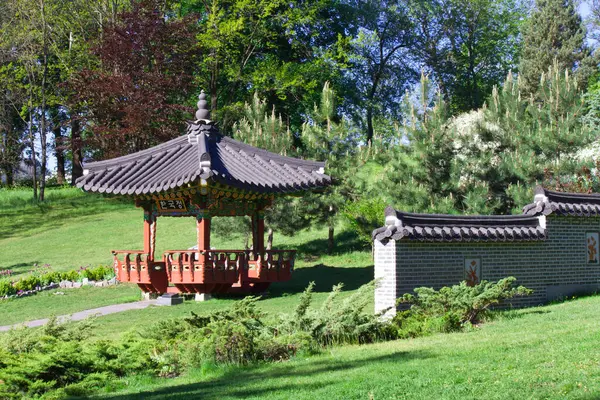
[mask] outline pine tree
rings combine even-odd
[[[566,69],[572,72],[577,70],[577,77],[581,87],[585,88],[588,79],[595,71],[596,57],[591,54],[591,50],[585,43],[585,28],[580,17],[577,13],[573,0],[536,0],[535,7],[525,27],[523,34],[523,49],[519,73],[523,83],[521,90],[523,95],[527,97],[535,92],[540,84],[540,77],[556,58],[558,65],[558,70],[562,71]]]
[[[245,103],[244,108],[244,117],[238,122],[234,123],[233,130],[235,138],[250,145],[284,155],[288,154],[293,148],[293,138],[289,129],[283,122],[281,115],[276,115],[274,106],[270,114],[267,111],[267,104],[265,100],[260,98],[257,93],[255,93],[251,104]]]
[[[256,147],[284,155],[294,155],[293,137],[288,126],[283,121],[281,115],[276,115],[275,107],[272,108],[271,113],[267,112],[268,103],[255,92],[252,103],[244,103],[244,117],[240,121],[233,124],[234,138]],[[298,210],[297,200],[276,198],[265,217],[267,232],[267,237],[266,249],[272,249],[274,230],[291,235],[299,230],[307,227],[309,223]]]
[[[447,127],[449,115],[448,107],[439,91],[432,105],[427,102],[431,84],[429,77],[422,73],[417,103],[407,94],[404,100],[405,113],[407,118],[399,133],[399,137],[408,143],[398,145],[393,149],[394,155],[387,166],[386,179],[381,185],[381,195],[386,202],[406,211],[427,212],[454,212],[455,210],[451,177],[454,154],[453,143],[454,130]]]
[[[327,162],[327,173],[337,179],[337,184],[330,187],[322,194],[310,195],[301,201],[308,215],[312,215],[315,222],[324,223],[328,226],[328,253],[332,252],[335,245],[334,239],[335,225],[340,212],[349,198],[350,187],[349,182],[355,175],[352,171],[356,168],[358,159],[354,155],[357,145],[344,121],[336,122],[335,92],[331,88],[329,82],[326,82],[322,91],[320,105],[315,105],[313,112],[309,115],[309,120],[302,125],[302,138],[305,144],[304,149],[306,155],[317,160]]]
[[[573,155],[593,140],[595,135],[580,119],[585,110],[585,103],[576,78],[572,77],[568,70],[561,70],[556,60],[539,79],[540,85],[533,97],[523,98],[520,91],[523,82],[509,74],[502,88],[495,88],[482,114],[483,118],[477,122],[472,132],[461,136],[457,144],[456,175],[454,180],[462,181],[458,191],[465,200],[458,208],[466,208],[466,197],[477,185],[486,184],[489,190],[489,201],[495,212],[505,213],[522,207],[524,190],[542,182],[549,170],[556,176],[571,176],[577,168]]]

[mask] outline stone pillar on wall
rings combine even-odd
[[[395,305],[397,296],[397,292],[396,277],[397,273],[396,258],[396,241],[390,240],[385,244],[376,239],[374,242],[374,275],[376,280],[375,299],[375,313],[386,312],[382,315],[386,319],[391,319],[396,313],[396,309]]]

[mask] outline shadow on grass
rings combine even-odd
[[[335,244],[332,255],[338,255],[355,251],[362,251],[367,250],[371,247],[360,241],[356,234],[349,230],[343,230],[334,236],[334,244]],[[328,245],[328,240],[324,238],[309,241],[296,246],[295,249],[297,250],[299,257],[306,259],[316,258],[320,256],[327,255]]]
[[[315,282],[313,293],[327,293],[331,292],[333,286],[342,283],[343,287],[342,291],[350,291],[358,289],[361,286],[368,283],[374,279],[374,266],[360,267],[336,267],[319,264],[312,267],[305,267],[294,270],[291,281],[273,283],[268,290],[268,298],[279,297],[301,293],[306,289],[310,282]],[[218,294],[214,297],[225,299],[241,299],[249,294]]]
[[[371,363],[399,363],[417,359],[424,359],[432,357],[429,353],[424,351],[413,351],[411,352],[401,352],[380,356],[373,356],[342,362],[331,359],[316,359],[309,363],[298,364],[293,362],[276,364],[278,366],[265,370],[265,366],[253,366],[233,368],[216,379],[196,383],[162,388],[134,394],[117,395],[106,397],[115,400],[154,399],[181,398],[190,399],[212,399],[258,397],[281,392],[281,395],[288,394],[292,399],[294,391],[310,391],[340,384],[347,384],[347,376],[344,372],[360,368],[372,368]],[[327,379],[319,378],[319,374],[327,374]],[[311,382],[301,381],[302,378],[309,378]]]
[[[291,281],[272,284],[268,292],[273,296],[279,296],[286,294],[301,293],[313,280],[315,283],[314,292],[330,292],[333,286],[343,282],[344,285],[343,290],[347,291],[351,290],[355,290],[374,279],[374,270],[373,266],[363,267],[351,267],[347,268],[330,266],[322,264],[315,265],[315,266],[296,269],[293,272]]]
[[[504,310],[500,309],[495,311],[488,317],[491,321],[498,320],[510,320],[519,319],[529,315],[542,314],[547,314],[552,312],[547,310],[515,309],[506,309]]]
[[[40,264],[40,261],[31,261],[27,262],[23,262],[11,265],[9,265],[2,269],[11,270],[14,275],[21,274],[31,271],[34,267],[35,264]]]

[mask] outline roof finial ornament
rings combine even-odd
[[[207,123],[211,123],[210,116],[210,111],[206,108],[207,106],[206,95],[203,89],[199,95],[199,99],[197,103],[198,110],[196,111],[195,116],[197,121],[202,121]]]

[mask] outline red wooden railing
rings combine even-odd
[[[248,251],[248,281],[253,282],[269,282],[286,281],[290,279],[294,267],[296,250],[266,250],[260,253]]]
[[[296,250],[266,250],[262,252],[258,252],[243,250],[170,250],[165,252],[162,261],[156,261],[150,260],[150,255],[141,251],[125,250],[113,251],[115,272],[119,281],[136,283],[146,292],[166,293],[169,283],[175,285],[168,290],[176,289],[181,292],[194,293],[205,293],[226,292],[233,286],[240,288],[255,286],[268,287],[268,283],[289,280],[294,267]]]
[[[163,262],[156,262],[151,260],[149,254],[143,251],[127,250],[113,250],[112,253],[114,257],[114,267],[116,276],[119,281],[136,283],[143,291],[147,292],[162,293],[166,292],[168,285],[167,277]]]

